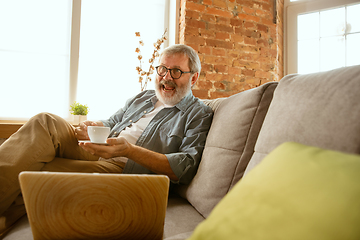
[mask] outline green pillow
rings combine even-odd
[[[264,239],[269,240],[296,240],[327,240],[360,239],[360,155],[353,155],[306,146],[296,143],[284,143],[273,151],[258,165],[236,184],[232,190],[224,197],[214,209],[206,220],[199,224],[189,240],[235,239],[246,240]]]

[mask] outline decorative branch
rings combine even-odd
[[[161,38],[157,40],[158,41],[153,44],[154,46],[154,51],[151,58],[149,60],[150,65],[148,71],[144,71],[142,67],[143,59],[140,48],[142,47],[140,46],[144,46],[144,42],[140,38],[139,43],[139,47],[136,48],[135,52],[138,53],[139,66],[136,67],[139,77],[139,81],[141,84],[141,91],[142,91],[146,90],[147,84],[150,80],[151,82],[151,77],[150,77],[154,72],[155,69],[153,65],[155,61],[156,58],[159,57],[159,51],[161,46],[167,38],[166,37],[167,29],[166,29],[163,34]],[[140,37],[140,33],[141,32],[135,32],[136,37]]]

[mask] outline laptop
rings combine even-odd
[[[169,186],[169,177],[162,175],[148,175],[81,173],[37,172],[22,172],[19,176],[20,184],[30,224],[34,239],[120,239],[162,239],[167,205]]]

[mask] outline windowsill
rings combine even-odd
[[[7,138],[9,137],[19,129],[25,123],[0,123],[0,138]]]

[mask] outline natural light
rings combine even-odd
[[[21,0],[0,0],[0,82],[2,90],[1,98],[3,102],[1,105],[0,115],[1,119],[18,119],[27,118],[32,116],[40,111],[46,111],[50,112],[56,109],[58,115],[67,116],[68,82],[69,56],[71,16],[71,6],[70,1],[55,1],[39,0],[35,1]],[[61,101],[55,101],[58,99],[65,99]]]
[[[310,13],[302,14],[298,16],[298,73],[307,73],[330,70],[341,67],[360,64],[360,37],[360,4],[343,7]]]
[[[140,92],[140,86],[136,69],[139,64],[135,50],[139,45],[139,38],[135,37],[135,32],[140,32],[145,45],[141,48],[144,59],[144,64],[149,65],[147,62],[151,56],[154,49],[152,44],[163,35],[164,29],[164,14],[154,14],[165,10],[165,0],[139,1],[124,1],[112,0],[102,1],[102,4],[98,4],[99,0],[88,0],[83,2],[81,19],[79,73],[78,101],[89,105],[90,109],[88,117],[91,119],[103,119],[107,118],[123,106],[127,99]],[[129,11],[129,9],[134,9],[134,11]]]
[[[73,36],[71,34],[73,0],[0,0],[0,80],[3,102],[6,98],[9,102],[0,106],[0,120],[25,120],[40,112],[51,112],[70,120],[69,108],[70,104],[69,98],[70,50]],[[167,25],[168,10],[169,0],[135,0],[129,1],[107,0],[87,0],[81,2],[81,11],[74,13],[81,16],[80,36],[79,69],[76,91],[72,98],[83,104],[87,104],[90,109],[88,119],[96,120],[107,118],[124,105],[125,101],[140,91],[140,86],[136,69],[139,64],[135,50],[140,39],[135,37],[135,32],[140,32],[145,45],[141,49],[145,66],[154,49],[153,44],[161,37]]]

